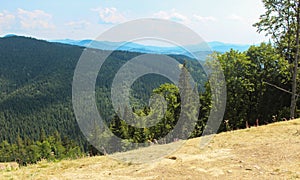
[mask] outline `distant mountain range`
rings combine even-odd
[[[117,42],[99,41],[95,41],[87,39],[88,40],[78,40],[65,39],[61,40],[52,40],[49,42],[55,42],[86,47],[92,47],[97,49],[110,50],[115,50],[115,49],[133,52],[149,53],[164,54],[179,54],[186,55],[190,56],[183,48],[174,46],[166,47],[152,46],[146,45],[130,42]],[[231,49],[237,50],[242,52],[243,51],[247,50],[250,46],[251,45],[230,44],[221,42],[214,41],[212,42],[208,42],[206,46],[203,42],[203,44],[186,46],[188,50],[192,50],[192,53],[196,53],[200,51],[209,51],[208,48],[204,48],[204,50],[199,49],[199,47],[207,46],[208,45],[211,51],[215,51],[223,53],[228,51]]]
[[[210,51],[214,51],[223,53],[228,51],[231,49],[237,50],[242,52],[247,50],[251,45],[233,44],[220,42],[216,41],[195,45],[188,45],[184,48],[177,46],[172,46],[168,47],[162,46],[157,46],[145,45],[137,43],[131,42],[119,42],[99,41],[95,41],[90,39],[80,40],[64,39],[59,40],[48,40],[49,42],[53,42],[84,47],[89,47],[97,49],[106,50],[117,50],[133,52],[145,53],[160,54],[164,54],[183,55],[188,56],[194,58],[190,53],[197,55],[200,60],[205,60],[206,56],[212,52]],[[13,34],[9,34],[4,37],[18,36]],[[187,48],[190,52],[186,51]]]

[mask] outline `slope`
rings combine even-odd
[[[72,92],[72,83],[74,71],[77,63],[84,49],[83,47],[69,45],[58,43],[52,43],[27,37],[11,36],[0,38],[0,138],[0,142],[6,140],[10,143],[15,143],[18,135],[23,139],[38,140],[42,130],[44,130],[48,136],[58,131],[62,137],[66,137],[74,141],[82,147],[86,145],[86,141],[78,127],[73,111],[71,98]],[[131,59],[142,54],[140,53],[121,51],[114,51],[104,64],[98,77],[97,82],[96,93],[99,109],[103,110],[101,114],[108,122],[113,114],[111,104],[102,102],[110,102],[110,87],[115,74],[121,66]],[[138,102],[135,104],[140,104],[148,100],[152,90],[168,80],[160,76],[150,76],[140,79],[133,86],[133,95]],[[181,63],[188,58],[184,56],[171,56]]]
[[[136,164],[129,161],[125,162],[112,159],[112,156],[108,156],[85,158],[74,160],[49,163],[45,161],[16,170],[2,172],[2,179],[106,179],[215,179],[219,178],[224,179],[300,179],[300,120],[286,121],[259,127],[222,133],[215,136],[208,146],[201,149],[199,146],[200,138],[193,139],[186,141],[182,147],[172,154],[150,163],[140,164]],[[130,152],[142,158],[157,149],[170,148],[169,145],[155,145],[148,148]]]

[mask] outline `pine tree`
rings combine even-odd
[[[178,133],[179,137],[177,138],[185,139],[191,136],[191,133],[194,128],[196,124],[195,124],[198,118],[199,105],[199,96],[197,95],[197,91],[194,89],[197,87],[192,87],[191,83],[191,79],[186,62],[184,62],[182,67],[181,69],[181,73],[179,79],[178,85],[180,93],[181,110],[178,125],[181,129]]]

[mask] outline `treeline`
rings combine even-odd
[[[224,117],[218,132],[230,130],[246,128],[248,126],[261,125],[283,120],[289,119],[289,112],[290,94],[283,90],[290,91],[291,75],[288,62],[278,54],[271,44],[262,43],[260,46],[251,46],[246,52],[240,52],[232,50],[223,54],[219,53],[212,54],[210,60],[206,64],[211,67],[217,63],[221,65],[223,71],[225,76],[227,89],[227,96],[226,109]],[[168,133],[172,131],[178,120],[181,113],[186,113],[181,107],[181,102],[182,98],[180,97],[179,88],[173,84],[162,84],[159,88],[154,89],[153,93],[162,95],[167,101],[168,107],[162,119],[154,126],[146,128],[138,128],[128,125],[125,120],[120,118],[119,113],[116,113],[109,125],[111,131],[118,137],[133,143],[142,143],[153,142],[154,139],[158,140],[162,140]],[[199,96],[200,106],[198,120],[193,126],[193,131],[189,132],[189,138],[197,137],[201,136],[208,119],[212,105],[211,100],[210,82],[205,83],[206,91],[200,91]],[[138,110],[133,110],[135,115],[142,117],[152,115],[151,109],[148,105],[143,108]],[[131,109],[125,108],[123,116],[127,120],[131,118],[129,112]],[[119,142],[121,146],[116,149],[118,150],[126,149],[126,142]],[[182,139],[179,133],[174,139]],[[180,87],[187,87],[187,83],[183,83],[186,85],[177,85]],[[182,132],[187,127],[182,125]],[[186,78],[184,82],[190,82]],[[111,149],[116,148],[115,145]]]
[[[40,140],[36,141],[31,140],[27,135],[23,140],[20,136],[17,136],[17,140],[16,143],[10,143],[6,140],[0,143],[0,162],[10,162],[14,161],[19,163],[20,166],[23,166],[29,164],[35,163],[40,160],[45,159],[49,161],[52,161],[64,159],[72,159],[81,157],[85,155],[82,149],[72,140],[66,137],[61,138],[59,133],[57,131],[51,136],[46,137],[45,130],[41,130]]]
[[[241,129],[251,126],[261,125],[289,119],[289,112],[291,75],[289,63],[277,53],[276,49],[270,44],[263,43],[258,46],[251,46],[247,51],[243,52],[232,50],[223,54],[217,53],[212,54],[207,62],[206,66],[213,66],[220,64],[225,76],[227,92],[226,108],[224,116],[218,132]],[[174,130],[175,125],[178,123],[179,118],[183,113],[187,117],[184,121],[188,121],[188,117],[192,115],[194,110],[195,106],[190,106],[187,108],[182,108],[182,98],[179,92],[188,89],[192,89],[196,87],[189,87],[189,78],[186,73],[189,67],[184,64],[178,85],[167,83],[153,90],[153,94],[157,94],[162,95],[167,102],[167,109],[165,113],[155,126],[141,128],[133,127],[126,122],[134,118],[130,112],[133,111],[134,116],[144,117],[149,116],[144,120],[150,120],[153,115],[153,108],[146,106],[140,109],[129,109],[127,106],[123,112],[124,119],[120,118],[120,112],[116,112],[108,125],[112,133],[121,139],[116,143],[116,138],[110,137],[111,143],[105,143],[105,145],[113,144],[107,147],[109,151],[122,151],[134,148],[134,143],[141,143],[148,144],[157,140],[161,143],[165,143],[172,142],[177,139],[186,139],[182,135],[185,131],[189,130],[187,138],[192,138],[201,136],[208,119],[212,105],[211,100],[212,96],[210,88],[210,83],[208,80],[204,86],[206,90],[200,91],[198,96],[200,104],[199,111],[199,115],[195,124],[188,124],[193,127],[189,129],[187,124],[181,124],[181,131],[170,139],[165,139],[166,135]],[[101,138],[97,139],[101,142]],[[141,120],[140,123],[145,123]],[[155,112],[159,114],[162,112]],[[213,120],[218,121],[218,119]]]
[[[229,121],[229,124],[232,129],[246,128],[246,122],[252,125],[256,124],[256,120],[258,120],[260,124],[265,124],[284,119],[284,118],[289,119],[290,117],[289,112],[291,92],[291,78],[292,74],[290,70],[290,65],[278,52],[271,44],[262,43],[260,46],[251,46],[246,52],[239,52],[232,50],[229,52],[222,54],[217,54],[216,59],[222,66],[226,81],[227,91],[227,98],[226,109],[224,119]],[[225,130],[223,125],[220,130]],[[297,116],[300,115],[298,111]]]

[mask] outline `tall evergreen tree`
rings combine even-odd
[[[199,106],[200,105],[198,93],[193,90],[195,89],[191,84],[191,78],[190,74],[188,70],[187,64],[188,63],[184,62],[181,68],[181,73],[179,79],[178,85],[180,94],[181,110],[179,119],[178,124],[179,127],[181,127],[181,131],[178,138],[187,139],[190,135],[191,137],[191,132],[194,128],[196,124],[192,124],[197,120],[198,116]]]

